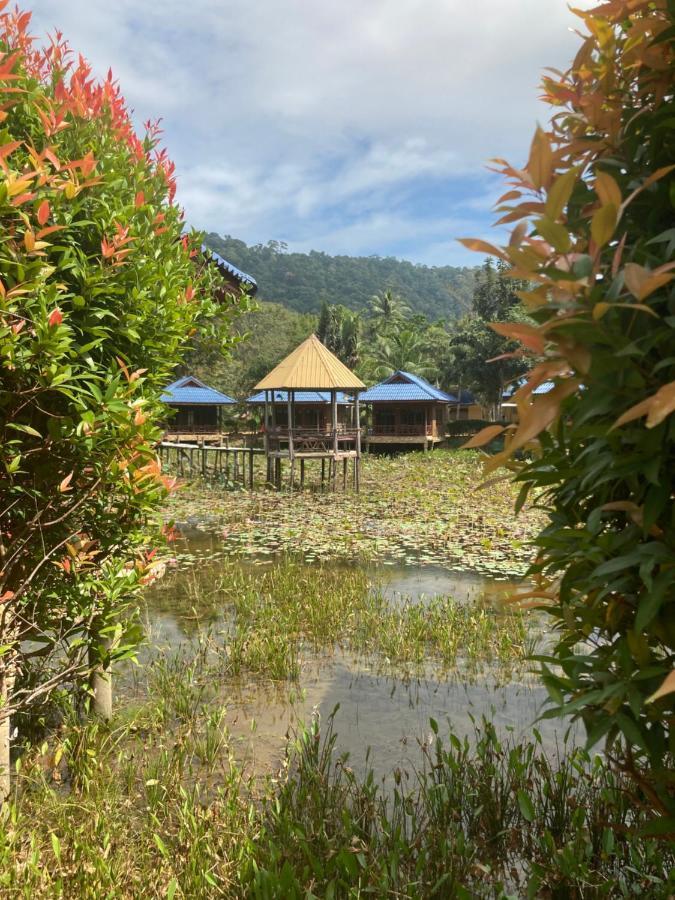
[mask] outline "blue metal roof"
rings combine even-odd
[[[381,382],[362,394],[360,398],[363,402],[394,401],[412,402],[417,401],[458,402],[456,397],[434,387],[424,379],[413,374],[399,370],[387,379]]]
[[[242,271],[221,256],[203,243],[201,248],[204,255],[211,258],[221,268],[241,282],[252,286],[253,288],[257,288],[257,282],[253,277]]]
[[[227,405],[237,403],[234,399],[206,385],[194,376],[189,375],[181,378],[164,388],[160,397],[161,401],[171,406],[188,405]]]
[[[532,395],[541,395],[549,393],[555,386],[555,382],[551,381],[545,381],[532,391]],[[514,385],[510,385],[503,393],[503,399],[508,399],[526,382],[522,380]]]
[[[328,391],[294,391],[294,397],[296,404],[329,404],[331,401],[331,393]],[[261,391],[246,399],[246,403],[254,405],[265,404],[265,391]],[[278,390],[274,392],[274,403],[288,403],[288,392]],[[337,403],[340,405],[345,405],[351,402],[350,398],[343,392],[337,391]]]

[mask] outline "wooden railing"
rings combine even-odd
[[[434,427],[432,423],[426,425],[422,424],[402,424],[393,424],[389,425],[381,424],[376,424],[368,431],[372,436],[434,436]]]
[[[292,436],[293,447],[295,452],[330,452],[334,447],[335,433],[331,430],[305,429],[297,428],[291,429],[279,427],[269,429],[267,434],[269,443],[272,448],[278,447],[282,444],[289,444]],[[356,442],[357,434],[356,429],[348,429],[344,426],[339,426],[337,432],[338,446]]]

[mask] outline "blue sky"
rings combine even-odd
[[[111,66],[138,121],[162,117],[167,148],[178,169],[178,196],[190,225],[256,243],[279,239],[295,250],[315,249],[333,253],[392,255],[431,265],[474,265],[481,260],[455,242],[461,236],[491,237],[492,207],[501,183],[484,168],[491,156],[524,162],[535,124],[548,114],[537,98],[539,77],[544,66],[566,67],[579,41],[570,30],[580,25],[563,0],[271,0],[115,0],[35,0],[32,31],[40,38],[58,27],[101,75]]]

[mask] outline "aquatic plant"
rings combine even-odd
[[[400,898],[621,897],[667,898],[673,890],[674,852],[636,836],[645,814],[631,802],[621,777],[614,775],[602,759],[563,745],[554,760],[544,751],[538,735],[521,741],[499,735],[489,721],[480,720],[471,736],[442,735],[432,719],[430,741],[419,748],[418,764],[406,771],[395,769],[380,783],[370,768],[358,775],[346,755],[338,752],[339,709],[322,726],[317,717],[291,739],[285,763],[276,778],[247,779],[232,757],[217,709],[198,704],[193,715],[168,727],[151,709],[164,696],[150,695],[145,707],[114,727],[69,723],[62,734],[25,757],[12,800],[0,812],[0,892],[3,896],[92,898],[137,896],[263,898],[395,896]],[[209,723],[215,730],[210,752],[195,753],[193,731]],[[176,679],[186,682],[209,671],[205,662],[200,673],[188,666],[175,670]]]
[[[334,493],[308,490],[291,494],[267,491],[261,483],[255,492],[226,492],[199,482],[185,484],[167,500],[164,517],[193,524],[222,535],[227,552],[258,558],[284,551],[295,553],[310,562],[330,559],[399,561],[522,575],[531,559],[530,540],[544,520],[536,510],[524,510],[517,518],[512,510],[516,491],[504,481],[481,491],[481,458],[475,452],[436,450],[431,453],[412,452],[392,457],[370,455],[364,456],[361,493]]]

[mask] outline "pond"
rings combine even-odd
[[[232,746],[239,761],[257,772],[274,772],[282,761],[289,734],[317,714],[325,721],[339,706],[335,719],[339,750],[349,752],[352,767],[361,772],[370,766],[379,777],[398,769],[411,770],[420,760],[420,745],[430,740],[430,720],[435,718],[440,728],[461,735],[473,733],[473,722],[487,715],[501,733],[512,733],[515,738],[531,736],[533,727],[539,731],[543,745],[553,752],[564,742],[569,724],[546,719],[535,724],[547,694],[521,657],[496,658],[480,650],[473,656],[460,646],[450,666],[425,649],[412,660],[388,659],[380,639],[365,646],[339,637],[320,647],[307,640],[299,644],[294,677],[268,677],[265,672],[243,668],[218,676],[212,699],[222,707]],[[186,526],[174,548],[175,571],[147,591],[146,627],[150,638],[146,661],[158,652],[189,655],[206,628],[219,648],[233,644],[232,623],[237,617],[229,590],[245,592],[252,588],[255,594],[261,577],[273,578],[282,561],[274,556],[231,559],[231,548],[221,534]],[[377,597],[378,610],[385,608],[388,614],[409,616],[415,607],[430,608],[442,598],[450,598],[470,614],[489,615],[488,630],[504,628],[506,598],[524,587],[521,582],[470,570],[455,571],[435,565],[403,565],[395,559],[361,565],[336,560],[319,564],[298,563],[293,578],[318,575],[320,585],[332,578],[340,585],[349,572],[358,578],[355,603],[360,603],[359,592]],[[530,643],[541,637],[534,623],[522,632]]]

